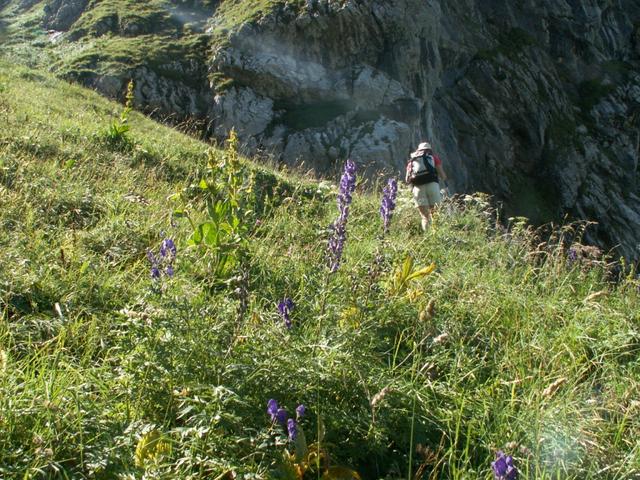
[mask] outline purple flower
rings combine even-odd
[[[495,479],[496,480],[514,480],[517,478],[518,472],[516,468],[513,463],[513,459],[511,456],[507,456],[501,451],[496,452],[496,460],[491,463]]]
[[[147,250],[147,258],[151,264],[151,269],[150,271],[151,277],[154,280],[160,279],[161,273],[158,260],[151,250]]]
[[[294,302],[289,298],[285,298],[278,304],[278,308],[279,312],[283,319],[285,323],[286,327],[290,329],[292,327],[292,323],[290,317],[291,312],[295,306]]]
[[[291,418],[287,420],[287,428],[290,441],[295,441],[296,438],[298,433],[297,428],[297,424],[295,420]]]
[[[167,238],[163,240],[160,249],[160,254],[164,259],[168,256],[175,258],[177,254],[177,249],[174,242],[171,238]]]
[[[390,178],[387,185],[383,191],[383,197],[381,202],[380,213],[383,220],[384,226],[384,232],[387,233],[394,208],[395,209],[396,204],[397,188],[397,180],[394,178]]]
[[[344,168],[344,172],[341,178],[340,187],[337,202],[338,203],[339,217],[331,226],[332,232],[328,245],[328,251],[330,270],[333,273],[337,271],[339,267],[346,238],[346,227],[349,211],[350,204],[352,203],[352,196],[356,183],[356,165],[352,160],[347,160]]]
[[[271,416],[271,420],[275,422],[276,418],[278,410],[278,404],[276,400],[274,399],[270,399],[267,404],[267,413]]]
[[[277,401],[274,399],[270,399],[267,403],[267,413],[270,415],[272,422],[277,422],[285,426],[288,415],[287,411],[283,408],[279,408]]]
[[[283,408],[278,408],[278,409],[275,415],[275,420],[280,424],[284,426],[286,422],[288,416],[288,412]]]
[[[159,280],[163,273],[170,278],[174,276],[174,268],[173,264],[177,254],[177,249],[173,240],[169,238],[165,238],[162,242],[159,251],[159,255],[154,254],[152,250],[147,250],[147,258],[151,264],[151,276],[153,280]]]
[[[297,420],[299,420],[304,416],[306,411],[306,407],[302,404],[300,404],[296,409],[296,416]]]
[[[571,265],[577,261],[577,251],[573,248],[571,248],[568,252],[567,257],[569,266],[570,265]]]

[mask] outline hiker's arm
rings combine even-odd
[[[437,165],[436,164],[436,168],[439,178],[442,182],[446,182],[448,178],[441,164]]]
[[[411,163],[408,163],[406,167],[405,174],[405,183],[409,183],[411,168]]]

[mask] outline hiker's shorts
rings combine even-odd
[[[423,206],[428,207],[432,207],[441,202],[442,199],[438,182],[431,182],[426,184],[417,186],[413,186],[412,192],[415,206],[418,207]]]

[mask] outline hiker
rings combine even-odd
[[[411,154],[406,169],[405,181],[413,186],[412,192],[413,192],[414,203],[420,212],[422,229],[424,231],[428,230],[434,207],[440,202],[442,198],[440,190],[440,180],[445,186],[447,177],[442,167],[442,163],[439,157],[433,153],[432,147],[429,142],[424,142],[419,144],[417,150]]]

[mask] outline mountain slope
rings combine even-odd
[[[537,224],[569,218],[597,221],[586,233],[588,241],[632,260],[639,258],[640,198],[638,175],[640,86],[640,11],[636,1],[520,2],[513,4],[501,0],[448,3],[405,0],[393,4],[368,0],[332,1],[229,0],[209,1],[154,0],[150,2],[66,0],[47,2],[13,0],[3,6],[5,21],[11,23],[9,47],[20,59],[39,51],[36,63],[49,66],[60,75],[96,89],[113,98],[121,97],[130,77],[135,81],[138,108],[176,123],[190,118],[203,136],[223,139],[234,126],[247,152],[275,157],[290,165],[303,165],[322,173],[335,171],[342,158],[352,157],[372,175],[381,170],[400,171],[408,152],[420,139],[429,138],[446,161],[456,192],[486,191],[504,204],[506,216],[525,215]],[[52,29],[48,40],[40,28]]]
[[[238,162],[231,147],[219,151],[131,112],[124,137],[111,134],[122,123],[122,106],[42,72],[0,62],[0,376],[0,475],[4,478],[242,478],[297,478],[286,430],[272,421],[266,411],[270,398],[291,412],[302,403],[307,413],[298,421],[298,446],[320,441],[325,460],[358,470],[362,478],[398,478],[422,472],[424,478],[489,478],[496,448],[513,455],[522,479],[630,479],[640,474],[638,396],[640,384],[639,280],[629,270],[609,284],[612,273],[595,253],[579,244],[543,243],[521,222],[502,230],[483,196],[460,198],[445,203],[428,235],[421,235],[408,190],[401,188],[388,235],[382,236],[378,191],[366,191],[361,180],[352,197],[342,265],[330,275],[325,260],[329,224],[337,218],[336,187],[262,169],[248,161]],[[408,254],[415,259],[414,271],[436,264],[412,280],[402,273]],[[208,243],[216,225],[238,235],[220,243]],[[289,330],[277,305],[286,298],[293,299]],[[225,204],[240,223],[216,223]],[[225,202],[232,192],[239,207]],[[206,208],[207,197],[220,202]],[[165,241],[175,241],[176,255]]]

